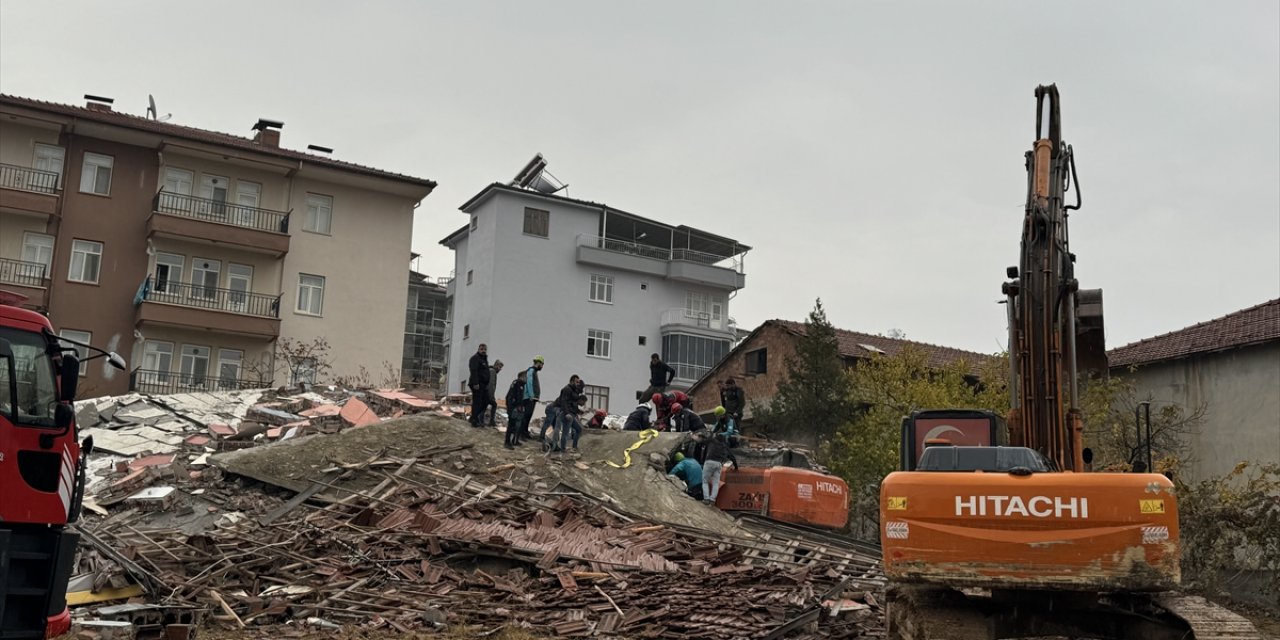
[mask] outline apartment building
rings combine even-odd
[[[431,181],[335,160],[320,146],[305,154],[279,146],[283,123],[259,119],[250,138],[183,126],[115,111],[109,99],[89,97],[84,107],[5,95],[0,96],[0,287],[28,295],[27,306],[46,312],[62,334],[113,350],[129,359],[130,373],[118,373],[98,360],[85,363],[81,387],[86,395],[115,394],[131,389],[154,392],[280,384],[315,377],[314,359],[287,368],[273,358],[278,345],[328,340],[328,377],[355,374],[362,365],[372,372],[401,361],[405,291],[401,273],[409,256],[414,208],[436,185]]]
[[[536,354],[547,360],[540,377],[545,401],[552,399],[573,373],[584,377],[591,407],[625,414],[648,384],[650,354],[658,353],[677,370],[676,387],[692,384],[728,353],[737,333],[728,309],[731,297],[746,285],[742,257],[751,248],[733,239],[683,225],[666,224],[602,204],[494,182],[460,207],[470,221],[440,242],[455,251],[455,279],[448,285],[453,315],[448,373],[448,388],[455,392],[465,389],[469,359],[479,343],[487,343],[490,362],[500,359],[509,365],[498,383],[504,389],[518,368],[527,367]]]

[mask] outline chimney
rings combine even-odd
[[[256,132],[254,139],[255,144],[268,147],[279,148],[280,133],[280,129],[284,126],[284,122],[265,119],[259,119],[253,128]]]
[[[102,112],[113,112],[113,98],[85,94],[84,98],[86,101],[86,108],[92,110]]]

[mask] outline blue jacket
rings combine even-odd
[[[674,476],[679,477],[684,480],[689,488],[701,485],[703,473],[701,467],[696,461],[690,458],[686,458],[674,466],[668,474]]]

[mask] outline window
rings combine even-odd
[[[608,412],[609,408],[609,388],[607,387],[592,385],[584,385],[584,394],[587,398],[587,404],[590,409],[596,409]]]
[[[157,252],[153,288],[156,293],[178,293],[182,286],[182,274],[184,269],[185,257],[181,255]]]
[[[761,374],[767,373],[767,348],[763,348],[748,352],[744,355],[745,363],[745,371],[748,375]]]
[[[230,180],[226,177],[210,175],[203,175],[201,182],[199,209],[201,217],[217,221],[225,220],[226,214]]]
[[[724,321],[724,309],[726,302],[724,298],[708,294],[704,292],[686,291],[685,317],[697,321],[698,326],[721,330],[726,328]]]
[[[73,240],[71,260],[68,281],[97,284],[99,277],[103,245],[98,242],[79,240]]]
[[[291,384],[296,385],[300,383],[315,384],[316,366],[317,362],[314,357],[304,357],[295,361],[291,371]]]
[[[218,387],[225,389],[235,389],[240,378],[243,358],[243,351],[230,349],[219,349]]]
[[[193,172],[175,167],[166,167],[164,174],[164,184],[157,200],[157,211],[180,214],[190,214],[194,212],[195,201],[190,198],[193,190],[194,176]]]
[[[306,200],[306,216],[303,227],[305,231],[324,234],[329,234],[331,229],[332,205],[333,201],[332,197],[323,195],[308,193]]]
[[[172,368],[172,359],[174,347],[172,342],[148,341],[144,344],[142,370],[137,374],[142,378],[142,382],[159,383],[165,383],[169,381]]]
[[[47,276],[51,270],[51,265],[54,243],[54,238],[48,235],[30,232],[24,232],[21,260],[25,262],[40,264],[43,268],[43,272],[39,274],[30,274],[42,278]]]
[[[258,209],[261,198],[261,191],[262,187],[259,183],[237,180],[235,205],[232,209],[233,214],[231,222],[239,226],[254,227],[262,228],[258,219]]]
[[[466,285],[471,285],[473,281],[473,273],[472,269],[467,271],[466,281]]]
[[[80,188],[80,192],[102,195],[109,195],[112,175],[113,158],[109,156],[86,152],[84,156]]]
[[[473,232],[478,229],[478,216],[474,215],[470,219],[470,228]]]
[[[640,288],[642,291],[648,289],[648,283],[646,282],[641,282],[640,284]]]
[[[549,211],[530,208],[525,208],[524,212],[523,233],[529,235],[545,238],[549,237]]]
[[[645,336],[639,336],[638,339],[638,345],[641,346],[646,346],[647,342],[647,337]]]
[[[41,191],[47,191],[60,189],[64,163],[65,152],[62,147],[36,143],[34,154],[34,168],[40,171],[47,172],[53,176],[38,175],[32,178],[32,186]]]
[[[467,325],[464,325],[463,338],[464,340],[469,338],[470,332],[470,328],[469,324],[465,324]]]
[[[253,267],[248,265],[229,263],[227,287],[228,291],[227,303],[229,310],[241,313],[245,312],[247,308],[248,296],[252,289]]]
[[[587,354],[589,356],[601,358],[610,358],[611,348],[611,332],[594,329],[588,329]]]
[[[730,345],[729,340],[682,334],[670,334],[662,337],[662,358],[676,370],[676,378],[683,380],[698,380],[714,366],[728,353]]]
[[[220,261],[194,257],[192,268],[192,285],[190,296],[194,298],[201,298],[209,300],[217,299],[221,265]]]
[[[81,343],[88,344],[92,343],[92,336],[91,332],[67,329],[62,329],[59,334],[62,337],[77,341]],[[89,355],[88,348],[77,345],[71,345],[67,342],[67,346],[73,346],[80,361],[80,368],[79,375],[83,376],[87,375],[87,367],[85,361]]]
[[[183,345],[181,352],[180,371],[180,378],[181,384],[189,386],[204,386],[208,371],[210,348],[205,346],[189,345]]]
[[[590,286],[589,301],[612,304],[612,300],[614,281],[612,276],[596,274],[592,274],[590,278]]]
[[[304,274],[299,274],[298,297],[296,310],[300,313],[317,316],[322,315],[325,280],[324,276],[319,276]]]

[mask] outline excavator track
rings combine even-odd
[[[1225,608],[1198,596],[1177,594],[1160,594],[1153,598],[1154,603],[1181,619],[1192,629],[1194,640],[1265,640],[1252,623],[1245,618]]]
[[[912,585],[892,586],[888,594],[886,617],[887,640],[999,640],[1015,638],[1066,638],[1100,640],[1266,640],[1247,619],[1201,597],[1174,593],[1101,595],[1082,593],[1043,592],[988,592],[984,590],[961,590]]]

